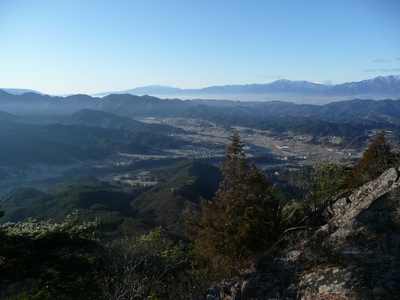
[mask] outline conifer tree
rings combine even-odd
[[[210,262],[218,269],[223,272],[229,272],[230,267],[237,267],[237,264],[264,251],[277,240],[278,232],[278,221],[277,217],[279,204],[274,195],[274,189],[258,167],[253,163],[249,165],[243,149],[244,145],[241,141],[239,136],[236,132],[231,135],[231,144],[227,147],[226,162],[221,164],[221,169],[223,180],[212,202],[201,200],[202,214],[198,215],[189,223],[190,229],[195,228],[195,256],[201,260]]]
[[[380,131],[376,136],[368,149],[363,153],[363,157],[356,163],[346,180],[348,187],[358,187],[374,179],[380,175],[389,168],[398,165],[398,160],[392,146],[389,143],[385,135],[385,131]]]

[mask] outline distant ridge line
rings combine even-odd
[[[200,98],[203,96],[215,96],[210,98],[221,99],[221,95],[229,98],[228,96],[255,95],[292,95],[300,97],[311,97],[356,96],[361,96],[365,98],[379,99],[388,98],[400,98],[400,75],[390,75],[385,77],[381,76],[371,79],[364,80],[356,82],[350,82],[334,85],[328,85],[299,80],[292,81],[287,79],[281,79],[270,83],[260,84],[227,85],[217,86],[213,86],[197,89],[182,89],[174,87],[158,85],[154,86],[147,86],[121,91],[97,93],[91,96],[105,96],[111,94],[121,94],[146,95],[183,98],[192,99]],[[243,100],[241,99],[231,99],[234,100]]]

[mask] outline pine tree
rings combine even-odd
[[[227,147],[226,162],[221,164],[221,169],[223,180],[212,202],[201,200],[202,214],[194,217],[190,224],[191,229],[197,228],[194,236],[195,242],[195,256],[201,260],[211,262],[216,268],[229,272],[229,268],[264,251],[277,240],[278,233],[277,218],[279,204],[274,195],[274,189],[258,167],[253,163],[249,165],[243,149],[244,145],[236,132],[231,135],[232,143]]]

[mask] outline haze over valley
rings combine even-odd
[[[219,90],[222,95],[233,90],[239,95],[245,95],[249,90],[262,96],[271,93],[291,95],[310,94],[310,90],[335,96],[342,94],[369,93],[371,99],[375,94],[381,101],[357,99],[331,102],[327,104],[312,105],[281,101],[254,101],[161,99],[150,95],[138,96],[127,93],[106,95],[100,98],[86,95],[50,96],[30,91],[4,90],[0,92],[2,154],[1,159],[2,168],[1,193],[3,194],[20,185],[44,188],[49,184],[85,174],[101,179],[114,174],[134,172],[163,167],[184,159],[193,159],[217,165],[224,160],[224,152],[229,140],[232,130],[239,132],[247,146],[248,155],[258,163],[265,166],[310,164],[318,154],[326,160],[353,161],[359,158],[373,133],[382,129],[389,131],[394,139],[398,136],[400,100],[383,100],[385,93],[398,93],[400,86],[399,76],[387,76],[339,86],[328,87],[302,82],[279,81],[269,85],[258,85],[215,87],[209,90]]]

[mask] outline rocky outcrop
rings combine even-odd
[[[368,183],[356,190],[347,197],[339,198],[327,209],[332,214],[333,218],[316,233],[328,235],[323,244],[337,247],[345,243],[353,244],[359,240],[363,242],[377,243],[386,250],[398,255],[400,254],[400,209],[399,190],[400,182],[398,169],[392,168],[383,173],[379,178]]]
[[[221,284],[221,299],[388,299],[400,299],[400,170],[393,168],[388,170],[378,178],[353,191],[338,196],[326,210],[326,214],[330,216],[328,223],[321,227],[301,246],[277,254],[258,258],[253,264],[251,268],[235,278]]]

